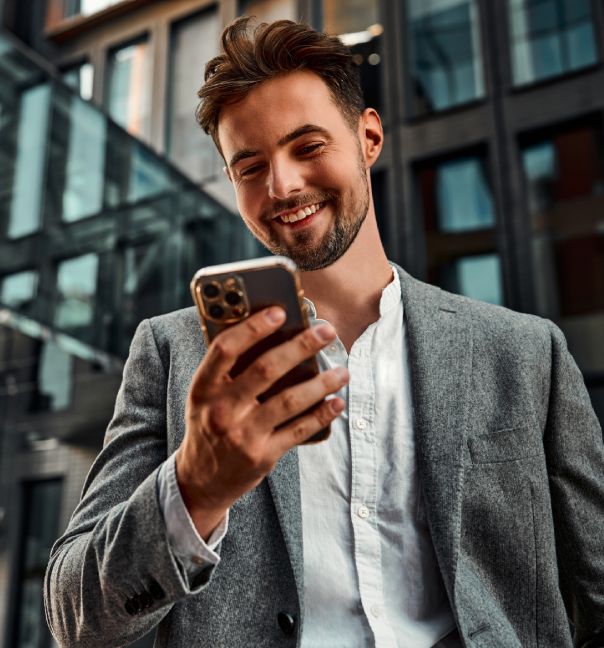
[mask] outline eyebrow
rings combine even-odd
[[[317,133],[327,137],[329,134],[327,130],[317,125],[311,124],[306,124],[299,127],[284,136],[277,141],[278,146],[283,146],[291,142],[304,135],[311,133]],[[242,160],[257,155],[259,151],[251,149],[242,149],[233,155],[229,163],[229,167],[232,167]]]

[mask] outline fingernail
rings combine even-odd
[[[328,324],[322,324],[317,326],[313,327],[313,332],[318,339],[323,342],[327,342],[331,340],[334,336],[335,332],[332,326]]]
[[[330,400],[330,406],[333,412],[337,414],[338,413],[342,412],[344,408],[344,404],[342,400],[334,398]]]
[[[265,315],[269,322],[275,324],[281,322],[285,317],[285,313],[283,309],[278,307],[273,307],[265,311]]]

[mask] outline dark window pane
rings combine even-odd
[[[604,211],[604,164],[602,128],[599,123],[583,124],[558,130],[549,137],[522,146],[522,159],[526,185],[527,207],[531,220],[534,274],[538,313],[557,321],[565,332],[570,346],[582,369],[587,372],[604,372],[604,243],[601,224]]]
[[[475,0],[410,0],[407,4],[408,16],[410,71],[412,81],[415,113],[423,114],[460,105],[484,96],[484,89],[478,13]]]
[[[521,85],[553,77],[591,65],[597,60],[590,0],[508,0],[511,30],[513,71],[515,85]]]
[[[420,165],[418,169],[418,177],[427,247],[428,280],[448,290],[493,303],[503,303],[503,292],[500,259],[496,252],[495,233],[495,212],[483,156],[466,156],[460,158]]]
[[[45,620],[42,599],[43,578],[51,547],[58,534],[61,498],[61,482],[57,480],[30,482],[24,486],[23,509],[25,515],[20,545],[21,549],[18,583],[19,592],[15,633],[16,641],[13,645],[17,648],[46,648],[50,646],[51,638]]]
[[[109,56],[108,67],[108,81],[106,99],[107,110],[114,120],[131,133],[143,139],[148,139],[150,134],[151,102],[152,78],[151,51],[145,39],[112,51]]]
[[[360,78],[366,105],[374,108],[378,111],[382,111],[382,101],[381,66],[383,57],[382,46],[383,27],[379,21],[379,4],[377,0],[347,0],[343,2],[339,0],[323,0],[323,28],[326,32],[337,35],[343,43],[350,47],[355,61],[359,67]]]
[[[117,4],[124,0],[65,0],[65,16],[68,17],[80,14],[85,16],[93,14],[102,10],[112,5]]]
[[[170,157],[187,175],[195,180],[200,181],[220,173],[222,164],[220,156],[210,136],[206,135],[195,122],[195,111],[198,101],[196,92],[203,82],[203,70],[206,62],[218,53],[219,29],[218,14],[216,10],[210,10],[177,23],[173,26],[171,40],[169,116],[168,117],[168,148]]]

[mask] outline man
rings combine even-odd
[[[262,27],[252,36],[241,19],[225,30],[222,54],[208,64],[197,118],[221,150],[244,223],[271,252],[289,255],[299,265],[313,323],[311,330],[265,354],[235,380],[228,373],[239,355],[282,324],[283,312],[272,307],[227,330],[205,350],[193,308],[143,322],[136,333],[104,449],[91,469],[80,505],[51,555],[45,590],[47,614],[54,635],[62,646],[120,646],[158,626],[158,646],[443,647],[447,646],[593,648],[604,645],[604,456],[601,433],[580,375],[557,328],[549,322],[446,293],[415,280],[387,261],[378,234],[368,172],[381,151],[383,133],[377,112],[364,106],[351,56],[337,40],[286,20]],[[256,397],[291,367],[318,352],[323,374],[260,404]],[[324,444],[297,446],[331,421],[332,435]]]

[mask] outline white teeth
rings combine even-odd
[[[300,209],[294,213],[291,212],[287,214],[281,215],[280,218],[283,222],[290,223],[296,222],[305,218],[310,215],[314,214],[320,208],[321,204],[316,204]]]

